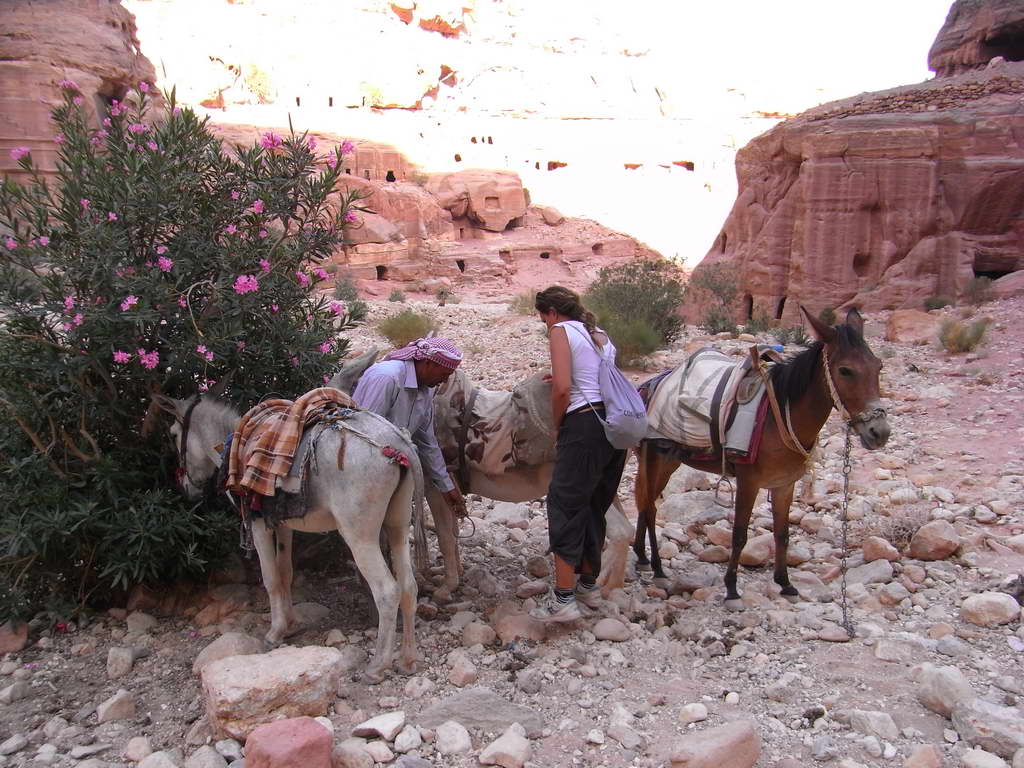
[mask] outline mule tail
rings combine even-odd
[[[407,434],[403,430],[402,434],[410,464],[408,469],[412,474],[414,484],[413,497],[412,523],[413,531],[413,552],[415,571],[425,574],[429,564],[428,559],[429,547],[426,534],[424,509],[425,483],[421,462],[415,445]]]

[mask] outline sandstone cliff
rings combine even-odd
[[[753,140],[737,154],[738,198],[704,263],[726,260],[738,266],[744,297],[741,320],[759,309],[786,322],[796,319],[800,302],[814,309],[856,305],[868,310],[920,306],[923,299],[934,294],[958,297],[975,276],[999,277],[1024,268],[1024,146],[1024,63],[995,60],[982,69],[824,105],[783,123]],[[936,42],[936,48],[950,51],[942,66],[952,71],[968,60],[959,48]],[[976,13],[994,15],[1005,3],[973,3]],[[971,28],[957,8],[949,13],[957,28]]]

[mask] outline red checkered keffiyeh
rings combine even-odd
[[[452,342],[447,339],[436,337],[418,339],[405,346],[390,353],[383,359],[388,360],[429,360],[450,369],[456,369],[462,360],[462,353]]]

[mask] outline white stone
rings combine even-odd
[[[406,715],[404,711],[399,710],[379,715],[364,722],[354,728],[352,734],[359,737],[379,737],[391,742],[406,725]]]
[[[484,765],[497,765],[506,768],[522,768],[532,755],[532,748],[530,742],[525,736],[525,731],[522,726],[514,722],[500,737],[484,748],[479,757],[479,764]]]
[[[679,715],[679,720],[683,725],[687,725],[691,723],[700,722],[706,720],[708,716],[707,706],[702,703],[697,702],[688,704],[681,708]]]
[[[471,738],[467,730],[460,723],[449,720],[437,727],[435,734],[435,746],[442,755],[463,754],[468,753],[472,748]]]

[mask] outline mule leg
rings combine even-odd
[[[409,523],[407,514],[404,520],[400,519],[400,509],[398,514],[393,516],[389,510],[389,518],[385,524],[391,551],[392,564],[400,591],[399,603],[402,619],[402,638],[400,655],[396,667],[400,673],[408,675],[415,673],[417,658],[414,633],[417,590],[409,541]],[[400,498],[403,507],[407,510],[411,502],[410,494],[400,492],[395,495]]]
[[[294,604],[291,589],[293,581],[293,530],[284,525],[279,525],[276,530],[277,553],[276,562],[280,587],[283,597],[283,604],[285,608],[285,637],[300,630],[301,625],[295,613]]]
[[[774,581],[781,587],[781,594],[788,599],[797,599],[799,594],[789,581],[787,565],[787,558],[789,538],[789,512],[794,493],[794,483],[790,485],[772,490],[772,508],[775,549]]]
[[[278,551],[275,546],[274,535],[261,518],[255,518],[252,522],[252,536],[259,558],[263,582],[268,594],[271,617],[271,626],[265,637],[266,641],[273,646],[279,644],[286,634],[292,609],[290,602],[290,589],[284,589],[281,582],[281,570],[279,563]],[[287,554],[289,561],[288,566],[289,580],[291,571],[290,557],[291,551],[289,546]]]
[[[648,563],[645,550],[645,533],[650,540],[652,551],[652,562],[655,578],[665,578],[657,551],[656,538],[656,501],[660,496],[674,471],[681,465],[680,461],[663,453],[653,450],[648,443],[642,442],[637,453],[639,467],[635,487],[635,496],[638,515],[633,548],[640,566]]]
[[[433,599],[437,602],[447,602],[451,600],[453,592],[458,588],[461,574],[461,565],[459,552],[455,514],[438,490],[431,485],[426,491],[426,498],[433,518],[440,551],[444,566],[444,582],[433,594]]]
[[[735,610],[742,609],[741,597],[737,589],[737,572],[740,555],[747,542],[748,534],[748,527],[752,511],[759,489],[755,484],[737,478],[737,485],[734,520],[732,535],[732,547],[725,577],[726,595],[726,607]]]
[[[602,561],[602,567],[596,581],[605,596],[613,589],[624,587],[630,536],[632,528],[623,508],[620,498],[616,495],[606,515],[606,543]]]
[[[375,654],[364,675],[368,683],[380,683],[384,678],[386,670],[390,667],[394,644],[399,596],[399,587],[388,568],[376,535],[366,540],[346,537],[349,542],[356,564],[366,580],[373,595],[379,618]],[[347,534],[351,535],[355,531],[343,531],[343,535]]]

